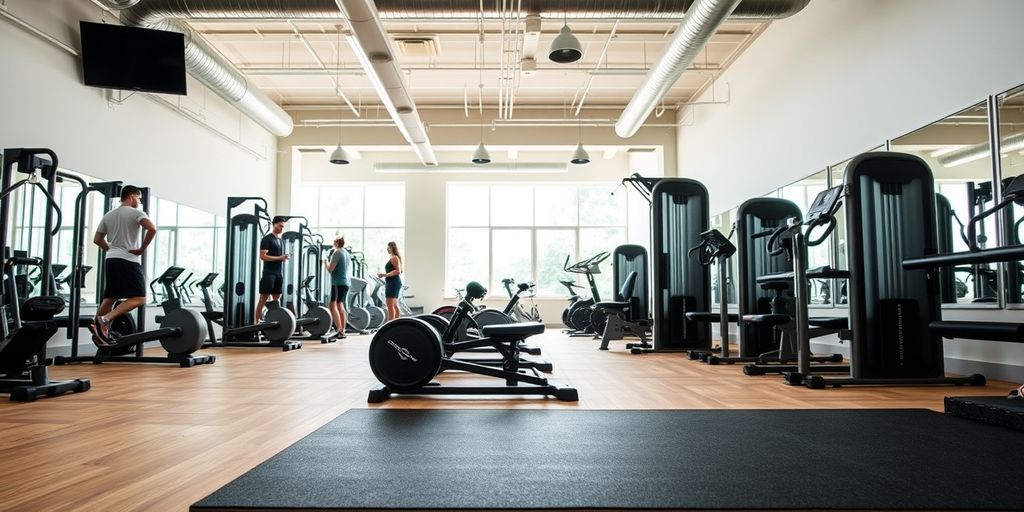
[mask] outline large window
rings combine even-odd
[[[617,183],[569,184],[489,184],[452,182],[447,184],[447,201],[446,295],[450,295],[473,279],[487,284],[492,296],[503,294],[502,279],[511,278],[518,282],[533,281],[537,283],[539,296],[563,296],[569,293],[561,281],[579,282],[582,277],[563,272],[567,256],[571,262],[605,251],[610,252],[627,241],[627,198],[625,194],[611,195]],[[601,297],[610,299],[614,296],[611,260],[607,260],[601,274],[595,276]]]
[[[395,241],[402,252],[405,247],[405,185],[401,183],[344,183],[319,186],[308,184],[299,188],[293,200],[293,214],[306,216],[312,230],[324,236],[325,243],[331,243],[336,236],[344,236],[348,247],[365,254],[368,272],[381,272],[388,260],[386,249],[388,242]]]

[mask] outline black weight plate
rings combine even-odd
[[[306,331],[313,337],[318,338],[326,334],[331,328],[333,321],[330,311],[323,305],[308,309],[304,314],[304,318],[313,318],[317,320],[316,322],[305,326]]]
[[[290,310],[280,307],[275,307],[267,310],[263,320],[267,323],[278,323],[276,327],[266,329],[262,331],[263,335],[272,342],[282,342],[290,339],[294,332],[296,327],[296,321],[294,315]]]
[[[180,330],[180,334],[176,336],[166,336],[160,339],[161,346],[170,354],[176,354],[183,355],[190,354],[200,349],[207,338],[207,327],[205,321],[199,313],[193,310],[183,309],[178,309],[165,314],[160,324],[160,328],[176,328]]]
[[[442,344],[438,332],[421,318],[401,318],[386,324],[375,333],[369,348],[369,361],[371,369],[380,382],[397,391],[405,391],[417,389],[427,385],[440,371],[443,358]]]
[[[493,309],[484,309],[477,312],[473,315],[473,319],[478,328],[482,328],[491,325],[501,325],[514,323],[513,319],[499,310]]]
[[[440,315],[430,314],[421,314],[414,317],[423,320],[433,327],[439,334],[443,334],[449,325],[449,320]]]

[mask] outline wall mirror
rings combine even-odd
[[[1002,176],[1001,182],[1004,187],[1014,178],[1024,174],[1024,85],[1023,85],[998,96],[999,114],[1000,160]],[[998,220],[1002,231],[1002,241],[1004,245],[1016,245],[1024,243],[1024,206],[1015,204],[1005,209]],[[1006,302],[1009,307],[1021,307],[1024,302],[1024,262],[1005,263],[1006,272],[1004,282],[1006,293]]]
[[[992,206],[992,167],[988,138],[988,109],[984,101],[891,141],[891,150],[918,156],[929,165],[935,178],[939,251],[944,252],[968,250],[967,230],[962,227],[974,214]],[[940,279],[943,304],[958,304],[976,307],[996,307],[998,302],[998,265],[993,264],[965,265],[941,269]],[[995,217],[990,217],[977,231],[974,242],[981,248],[994,247],[997,243]]]

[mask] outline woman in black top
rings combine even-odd
[[[402,290],[402,259],[396,243],[392,241],[387,243],[387,251],[390,256],[389,261],[385,264],[385,273],[377,273],[378,277],[385,279],[385,299],[387,311],[387,321],[399,318],[400,312],[398,305],[398,299]]]

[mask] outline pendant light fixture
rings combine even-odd
[[[482,106],[483,88],[484,86],[482,76],[484,53],[484,49],[483,45],[484,39],[482,12],[481,10],[481,18],[479,22],[479,33],[478,37],[479,47],[479,62],[480,64],[478,72],[479,83],[478,85],[480,94],[478,96],[480,99],[478,106],[480,121],[480,142],[473,154],[471,161],[473,164],[482,165],[491,163],[491,157],[483,142],[484,122]]]
[[[549,60],[559,64],[563,64],[575,62],[581,59],[583,54],[581,44],[567,24],[567,10],[563,1],[563,26],[558,34],[552,42],[549,51]]]
[[[335,150],[331,153],[329,161],[333,164],[340,165],[346,165],[350,163],[350,158],[346,150],[341,146],[342,132],[341,116],[339,116],[339,121],[338,130],[339,134],[338,139],[338,144]],[[338,87],[340,83],[340,61],[341,29],[339,24],[338,29],[338,40],[335,48],[336,56],[336,75],[335,86]]]
[[[587,164],[590,162],[590,156],[586,150],[582,147],[582,112],[577,114],[578,122],[578,144],[569,163],[578,165]]]

